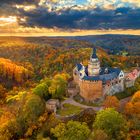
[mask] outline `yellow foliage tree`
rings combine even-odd
[[[19,66],[14,63],[10,60],[8,59],[0,58],[0,73],[1,77],[6,78],[11,80],[15,80],[15,81],[20,83],[21,82],[25,81],[23,80],[30,78],[33,73],[22,66]]]

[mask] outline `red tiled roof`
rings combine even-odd
[[[137,69],[134,69],[132,72],[127,75],[127,78],[131,80],[135,80],[138,76],[139,72]]]

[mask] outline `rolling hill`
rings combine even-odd
[[[79,40],[84,40],[94,44],[95,46],[99,46],[103,48],[108,50],[110,53],[115,54],[119,53],[121,51],[127,51],[130,53],[128,54],[135,55],[140,55],[140,36],[130,35],[93,35],[89,36],[84,36],[68,37],[69,38]]]

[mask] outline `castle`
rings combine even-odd
[[[133,86],[134,80],[132,83],[132,80],[128,79],[126,81],[125,77],[125,73],[120,69],[119,68],[103,67],[100,66],[100,61],[96,53],[96,49],[94,47],[88,63],[88,66],[85,66],[81,63],[76,65],[76,66],[73,71],[74,82],[79,86],[80,90],[80,95],[87,101],[98,101],[102,99],[106,96],[109,95],[113,95],[116,93],[118,93],[124,91],[125,87],[125,84],[130,87]]]

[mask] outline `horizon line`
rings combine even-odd
[[[7,35],[3,34],[0,34],[0,37],[72,37],[81,36],[79,37],[86,36],[96,36],[111,35],[116,35],[131,36],[140,36],[140,34],[127,34],[119,33],[121,34],[115,33],[117,34],[113,33],[106,33],[104,34],[88,34],[82,35],[84,34],[80,35],[43,35],[39,34],[41,35],[37,34],[31,35],[17,34],[13,35],[12,33],[12,35],[8,34]]]

